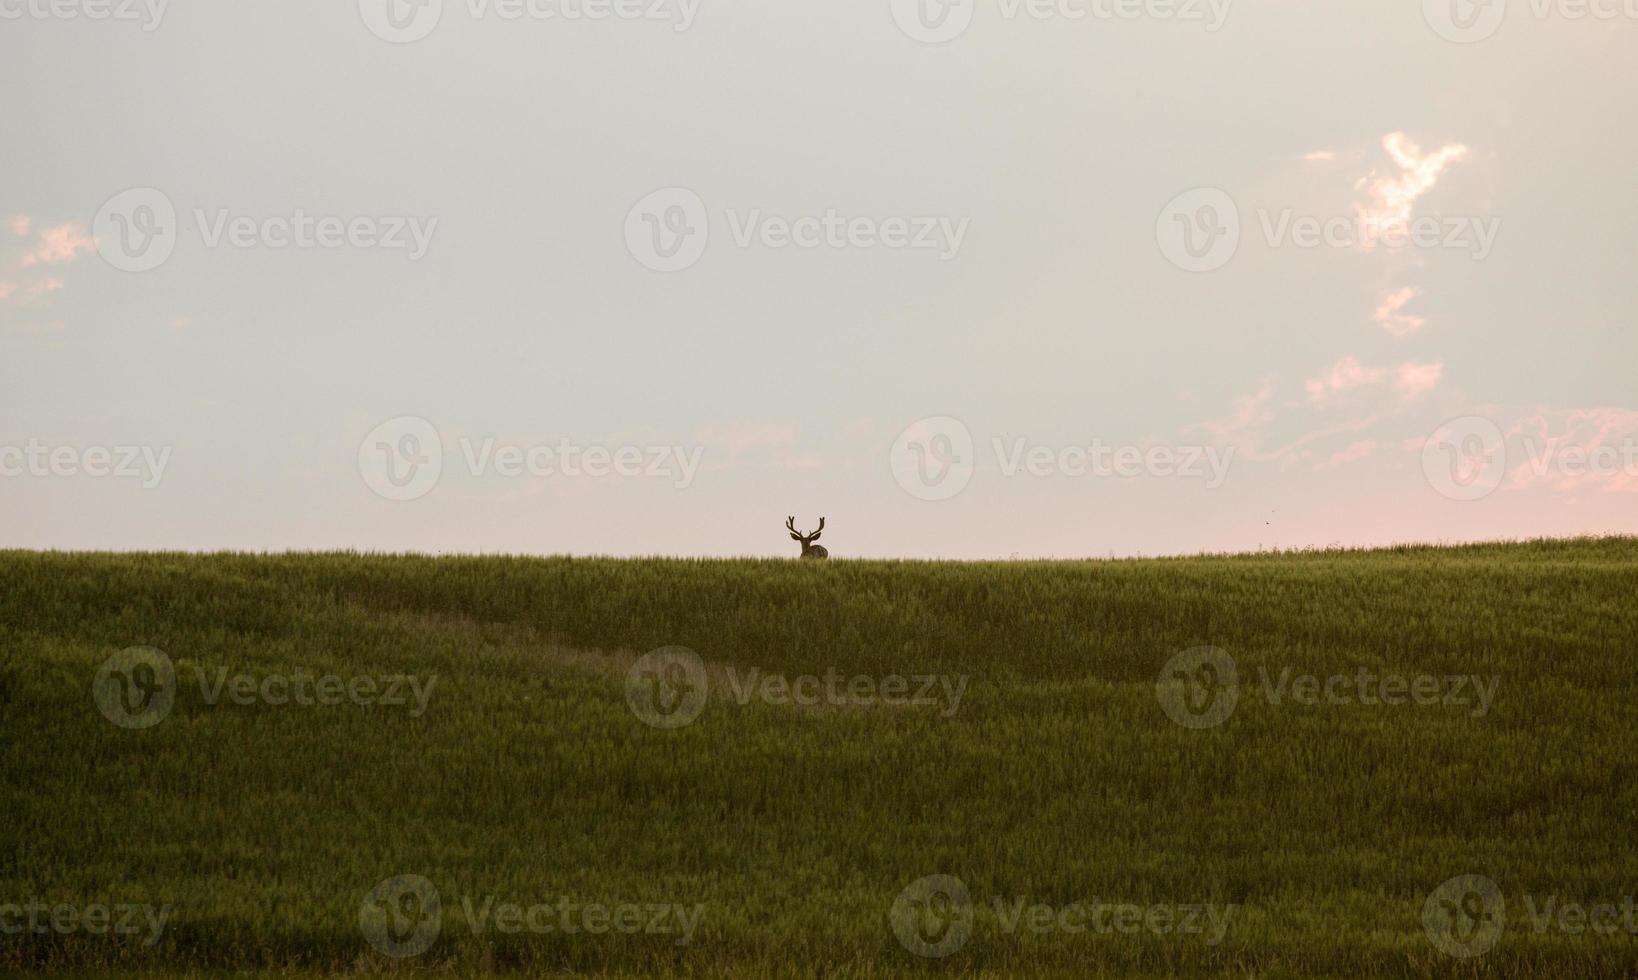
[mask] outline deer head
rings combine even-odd
[[[790,537],[800,543],[802,549],[801,558],[821,559],[828,558],[828,549],[811,543],[818,540],[825,524],[825,519],[821,516],[818,528],[810,534],[803,534],[794,527],[794,515],[787,518],[787,529],[790,533]]]

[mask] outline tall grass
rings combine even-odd
[[[1069,563],[706,561],[375,556],[0,553],[1,903],[147,903],[173,910],[157,942],[56,931],[0,934],[0,967],[16,970],[517,970],[881,976],[900,973],[1583,977],[1638,971],[1638,936],[1534,928],[1524,901],[1618,902],[1637,893],[1638,540],[1613,538],[1481,546]],[[683,945],[671,935],[473,932],[459,913],[461,900],[554,904],[563,895],[577,902],[704,905],[698,931]],[[1236,905],[1222,943],[1158,932],[1007,933],[993,900],[1062,905],[1078,902]],[[1495,703],[1482,716],[1458,706],[1272,703],[1253,689],[1263,675],[1352,675],[1496,677]],[[739,703],[718,679],[760,674],[967,677],[959,707]],[[209,703],[194,679],[221,671],[255,677],[408,675],[432,686],[423,714],[401,705]],[[671,731],[645,725],[626,702],[626,675],[638,654],[667,645],[694,649],[712,671],[712,697],[696,721]],[[1507,898],[1507,927],[1489,953],[1461,960],[1436,950],[1422,926],[1425,899],[1443,880],[1469,872],[1494,878]],[[977,902],[970,939],[946,960],[914,956],[895,937],[888,914],[905,886],[933,873],[959,877]],[[164,650],[179,673],[174,708],[154,727],[135,731],[108,722],[91,695],[99,665],[135,645]],[[360,935],[360,905],[378,881],[423,874],[445,903],[441,931],[424,954],[392,962]],[[1208,644],[1237,662],[1243,696],[1223,724],[1199,731],[1173,723],[1157,700],[1156,679],[1174,653]]]

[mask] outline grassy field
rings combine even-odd
[[[1594,977],[1638,972],[1638,675],[1638,539],[1605,539],[1478,546],[1066,563],[939,563],[0,553],[0,971],[96,974],[585,972],[753,976],[1114,975]]]

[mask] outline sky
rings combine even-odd
[[[1638,131],[1627,94],[1638,89],[1638,4],[1622,0],[1432,0],[1323,5],[1276,0],[859,0],[758,5],[734,0],[284,0],[274,5],[152,0],[0,0],[0,78],[8,95],[0,158],[0,548],[314,550],[795,557],[786,516],[840,557],[1074,558],[1638,532]]]

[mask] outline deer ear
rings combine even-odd
[[[820,537],[820,532],[816,532],[808,539],[811,541],[817,541]]]
[[[790,536],[792,540],[802,541],[801,536],[796,533],[792,532]]]

